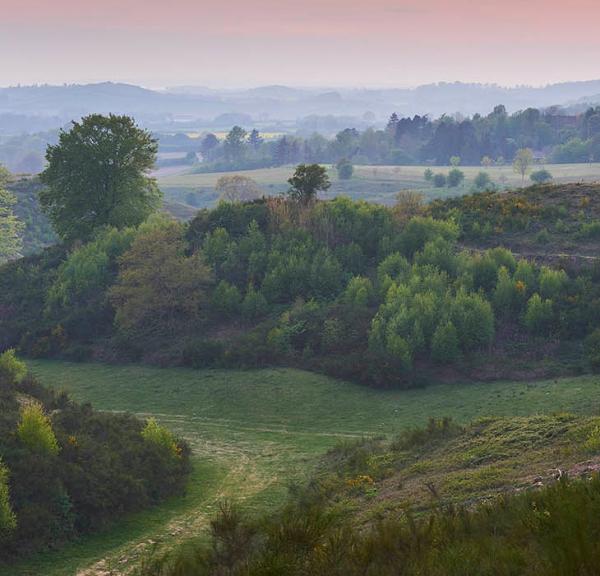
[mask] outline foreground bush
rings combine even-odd
[[[212,525],[212,546],[206,548],[188,547],[172,555],[147,562],[140,573],[144,576],[215,576],[225,574],[233,576],[358,576],[366,575],[389,576],[507,576],[579,576],[596,574],[600,559],[600,478],[590,480],[562,481],[541,490],[506,496],[471,510],[453,507],[440,509],[423,518],[416,518],[409,514],[376,522],[368,526],[357,525],[348,515],[333,512],[320,505],[291,507],[259,523],[250,521],[226,506]]]
[[[0,373],[0,535],[0,558],[5,559],[39,549],[57,546],[66,541],[106,526],[125,513],[147,507],[184,490],[190,467],[188,446],[154,421],[145,424],[132,416],[96,412],[88,405],[77,405],[64,395],[59,395],[41,386],[28,376],[16,382],[7,378],[5,373]]]

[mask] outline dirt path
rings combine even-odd
[[[220,454],[228,468],[228,473],[221,483],[220,488],[200,506],[185,512],[172,519],[163,527],[151,534],[147,534],[142,538],[128,542],[94,564],[78,571],[76,576],[128,576],[138,567],[142,559],[155,550],[159,553],[198,534],[207,527],[220,502],[228,499],[241,502],[265,488],[267,484],[249,455],[242,450],[230,445],[213,445],[209,453]],[[242,476],[244,481],[240,482]]]

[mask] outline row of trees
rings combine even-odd
[[[393,113],[385,129],[370,128],[361,132],[353,128],[343,129],[330,140],[319,134],[305,137],[287,135],[275,140],[264,140],[255,129],[249,133],[239,126],[233,127],[224,140],[220,141],[214,134],[206,135],[198,148],[204,160],[200,169],[206,171],[282,165],[301,162],[316,163],[336,163],[343,159],[359,164],[426,164],[449,165],[453,157],[459,157],[468,165],[487,165],[513,162],[521,149],[529,148],[543,153],[548,159],[558,162],[577,162],[600,161],[600,107],[590,109],[583,115],[576,117],[563,116],[556,110],[542,111],[532,108],[509,115],[503,106],[497,106],[489,115],[485,116],[477,114],[467,119],[444,116],[436,120],[417,115],[411,118],[400,118]]]

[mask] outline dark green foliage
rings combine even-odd
[[[488,173],[484,172],[479,172],[475,178],[473,182],[473,186],[474,190],[479,192],[492,191],[495,189],[495,185],[492,181]]]
[[[446,186],[447,184],[447,176],[441,173],[436,173],[433,177],[432,181],[434,186],[437,188],[442,188]]]
[[[353,165],[350,161],[346,159],[341,159],[336,166],[339,180],[348,180],[352,178],[353,173],[354,169]]]
[[[23,246],[23,255],[31,255],[55,243],[57,238],[48,219],[43,213],[39,205],[38,196],[43,187],[38,178],[22,178],[8,184],[7,188],[15,197],[17,201],[14,207],[14,213],[24,226],[22,234]]]
[[[305,204],[316,198],[318,192],[327,190],[331,184],[325,168],[317,164],[299,164],[293,175],[288,181],[290,188],[288,192],[290,198]]]
[[[88,405],[81,406],[60,395],[42,387],[29,377],[17,382],[8,380],[0,373],[0,452],[4,459],[0,466],[0,556],[4,558],[41,548],[54,547],[88,532],[104,527],[126,512],[138,510],[156,503],[170,495],[182,492],[190,469],[188,446],[183,442],[171,437],[173,450],[166,451],[156,443],[144,440],[143,423],[131,416],[96,412]],[[10,522],[11,509],[15,522],[8,534],[3,528]],[[16,397],[27,398],[28,404],[22,409]]]
[[[539,170],[535,171],[530,174],[530,180],[537,184],[542,184],[548,182],[552,180],[552,176],[550,172],[544,168]]]
[[[182,361],[184,365],[194,368],[201,368],[214,367],[221,364],[224,352],[224,347],[221,342],[214,340],[209,340],[197,339],[186,344],[182,353]]]
[[[119,228],[138,225],[160,206],[161,195],[154,180],[146,175],[154,166],[157,150],[157,143],[148,132],[138,128],[130,117],[110,115],[106,117],[97,114],[84,117],[81,122],[75,122],[69,131],[61,131],[58,144],[49,146],[46,155],[48,165],[41,175],[41,180],[47,187],[40,191],[40,202],[58,234],[65,240],[89,239],[96,230],[105,226],[113,226]]]
[[[449,187],[457,187],[461,185],[465,177],[464,172],[457,168],[452,168],[454,169],[450,170],[447,178],[447,183]]]

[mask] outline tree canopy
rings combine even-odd
[[[74,122],[70,131],[61,131],[58,144],[47,147],[46,157],[48,165],[40,177],[47,187],[40,192],[40,202],[53,224],[56,231],[64,240],[89,239],[96,230],[104,226],[120,228],[139,224],[160,206],[161,194],[154,179],[148,176],[149,170],[154,166],[157,150],[157,143],[150,133],[137,127],[133,119],[127,116],[104,116],[96,114],[85,117],[81,122]]]
[[[331,185],[326,169],[318,164],[299,164],[292,177],[288,181],[290,188],[288,193],[290,197],[300,202],[307,203],[314,199],[319,191],[326,191]]]
[[[9,179],[9,173],[0,165],[0,264],[18,256],[22,247],[21,232],[23,228],[22,224],[14,214],[12,208],[16,201],[16,197],[3,188]]]

